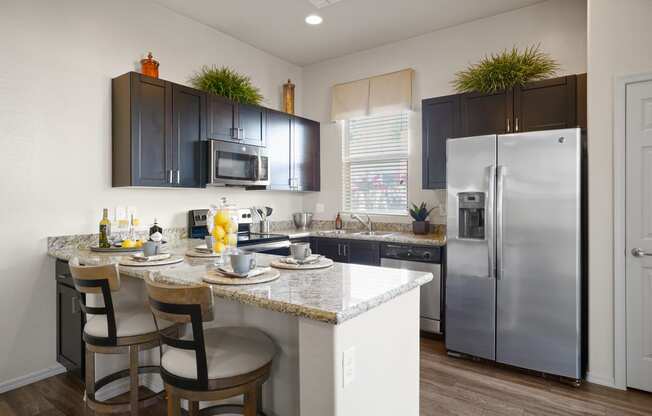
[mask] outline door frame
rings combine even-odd
[[[652,81],[652,72],[639,74],[616,76],[614,86],[614,112],[613,145],[614,191],[614,230],[614,245],[613,249],[614,259],[614,387],[625,390],[627,386],[627,324],[626,307],[627,303],[626,282],[626,153],[626,141],[627,133],[626,129],[627,103],[626,89],[629,84]]]

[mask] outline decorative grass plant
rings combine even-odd
[[[520,52],[517,47],[484,57],[481,61],[464,70],[457,73],[453,85],[458,92],[470,92],[491,93],[512,88],[516,86],[521,86],[528,82],[550,78],[558,71],[559,65],[550,55],[541,51],[539,45],[533,45]]]
[[[263,99],[259,89],[252,84],[250,77],[238,73],[229,67],[203,66],[200,71],[193,76],[190,81],[195,88],[222,96],[239,103],[250,104],[260,104]]]

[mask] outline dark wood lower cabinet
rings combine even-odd
[[[316,253],[323,255],[337,262],[379,266],[380,264],[380,247],[379,243],[371,241],[325,238],[316,238],[315,247]]]
[[[57,351],[57,361],[65,367],[70,372],[76,375],[83,380],[84,370],[84,362],[85,350],[82,338],[84,322],[84,317],[79,305],[79,298],[80,294],[75,290],[68,269],[67,263],[59,260],[57,260],[55,271],[56,284],[57,308],[56,312],[57,320],[57,335],[56,339]]]

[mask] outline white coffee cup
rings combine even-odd
[[[312,252],[310,248],[310,244],[306,242],[307,243],[294,243],[290,245],[290,253],[292,258],[300,261],[305,259],[312,255]]]

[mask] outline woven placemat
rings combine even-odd
[[[201,258],[217,258],[221,257],[221,255],[217,253],[210,253],[194,250],[196,249],[191,249],[186,252],[186,256],[190,257]]]
[[[138,267],[144,267],[161,266],[175,264],[184,261],[184,256],[171,256],[170,258],[161,260],[153,261],[144,261],[134,260],[129,257],[125,257],[120,259],[119,264],[123,266]]]

